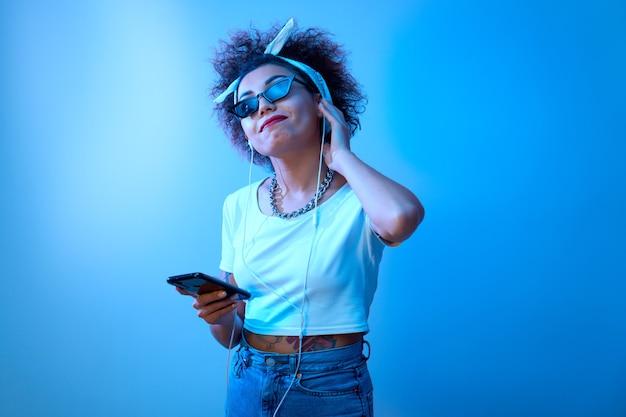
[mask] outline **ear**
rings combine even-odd
[[[319,109],[319,105],[321,102],[322,98],[321,94],[317,93],[315,95],[315,100],[318,106],[318,110],[317,115],[319,118],[323,117],[323,113]]]

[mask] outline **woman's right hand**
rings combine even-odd
[[[245,315],[245,303],[237,298],[237,295],[228,297],[225,291],[216,291],[198,295],[193,294],[176,287],[176,289],[180,294],[194,297],[193,307],[197,310],[197,315],[206,322],[211,325],[211,331],[217,341],[225,347],[229,348],[238,344],[240,340],[241,327],[243,326],[243,319]],[[229,282],[234,285],[238,285],[237,284],[232,274],[222,271],[222,279]]]
[[[232,326],[234,318],[233,316],[236,312],[239,301],[236,299],[237,295],[227,298],[227,293],[224,291],[215,291],[199,295],[195,299],[193,306],[197,311],[197,315],[208,323],[213,325],[213,324],[229,326]]]

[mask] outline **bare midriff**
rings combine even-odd
[[[245,338],[249,345],[258,350],[283,354],[289,354],[298,353],[299,349],[299,336],[287,336],[265,335],[257,334],[244,329]],[[302,342],[302,352],[307,352],[344,347],[361,341],[363,337],[363,333],[351,333],[347,334],[305,336]]]

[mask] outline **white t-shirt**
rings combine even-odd
[[[245,328],[258,334],[277,335],[299,335],[302,327],[304,335],[338,334],[369,331],[367,320],[377,284],[378,272],[384,245],[371,229],[368,218],[352,189],[346,184],[318,207],[316,228],[314,210],[288,220],[263,214],[258,207],[257,196],[260,181],[236,191],[225,199],[223,210],[222,250],[221,270],[233,273],[238,285],[253,294],[246,304]]]

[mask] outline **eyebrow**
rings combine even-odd
[[[265,82],[266,86],[270,84],[275,80],[279,78],[287,78],[291,75],[287,75],[279,74],[280,75],[275,75],[268,78]],[[244,97],[248,95],[253,94],[255,94],[250,90],[247,91],[239,95],[238,100],[239,101],[241,101],[243,96]]]

